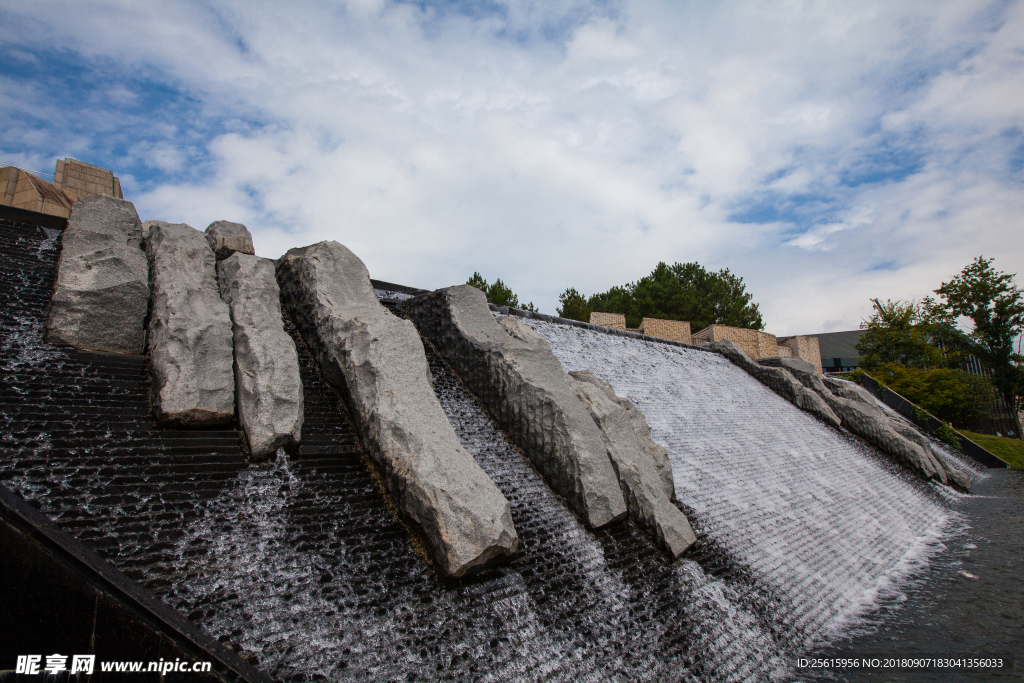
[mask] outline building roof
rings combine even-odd
[[[865,330],[855,330],[827,333],[810,334],[818,339],[820,354],[823,358],[859,358],[860,354],[855,347]]]

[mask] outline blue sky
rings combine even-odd
[[[429,288],[462,282],[474,271],[505,280],[520,296],[553,314],[559,293],[570,285],[588,294],[638,279],[661,261],[695,261],[743,275],[772,333],[787,334],[853,329],[870,311],[870,298],[921,298],[979,255],[994,256],[999,270],[1024,273],[1024,5],[1020,2],[723,2],[350,0],[333,2],[0,2],[1,161],[52,174],[56,158],[72,157],[113,169],[143,219],[182,221],[201,229],[220,218],[247,223],[263,256],[276,257],[291,247],[334,238],[360,254],[374,277]]]

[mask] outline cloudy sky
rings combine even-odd
[[[698,261],[710,269],[728,268],[745,279],[772,333],[793,334],[852,329],[870,312],[870,298],[920,298],[979,255],[995,257],[998,270],[1024,273],[1024,2],[857,0],[853,2],[558,0],[260,2],[0,1],[0,161],[52,174],[56,158],[72,157],[114,170],[142,218],[186,222],[200,229],[219,218],[247,223],[261,255],[276,258],[289,248],[334,238],[360,255],[375,278],[427,288],[463,282],[474,271],[504,280],[524,299],[553,314],[559,293],[571,285],[588,294],[641,278],[659,261]]]

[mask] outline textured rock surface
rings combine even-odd
[[[833,394],[839,397],[872,405],[876,405],[875,399],[867,390],[860,386],[851,382],[825,377],[823,381],[827,389]]]
[[[133,204],[105,195],[94,195],[74,203],[63,238],[58,273],[48,313],[46,336],[48,343],[90,350],[139,354],[143,352],[145,336],[145,320],[149,297],[147,258],[141,247],[142,235],[141,225]]]
[[[735,342],[726,339],[710,343],[707,348],[718,352],[743,369],[781,396],[800,408],[812,414],[835,427],[839,427],[841,423],[840,419],[820,395],[804,386],[786,371],[778,367],[767,367],[754,361]]]
[[[666,451],[651,439],[649,427],[641,412],[628,400],[617,396],[611,386],[587,369],[569,374],[575,380],[574,388],[578,396],[605,437],[610,457],[619,479],[620,486],[631,518],[654,538],[658,545],[674,560],[697,540],[686,516],[671,502],[674,495],[671,468]],[[666,465],[669,490],[658,465]]]
[[[142,223],[142,237],[143,241],[148,240],[151,230],[154,225],[166,226],[171,224],[164,221],[154,220],[150,220]]]
[[[213,253],[201,232],[185,224],[153,224],[146,247],[150,265],[151,300],[148,345],[153,382],[154,406],[158,423],[188,427],[208,426],[230,422],[234,414],[233,342],[229,308],[219,294]]]
[[[884,452],[896,457],[927,478],[954,484],[961,488],[969,488],[969,481],[936,454],[931,447],[928,438],[903,420],[889,415],[879,407],[872,396],[862,388],[833,380],[823,380],[813,365],[796,357],[762,360],[783,368],[804,385],[823,398],[841,419],[843,427],[863,438]]]
[[[217,221],[210,224],[205,231],[206,238],[217,259],[221,260],[236,252],[252,255],[255,253],[251,234],[243,224],[226,221]]]
[[[512,521],[508,502],[458,440],[433,391],[422,342],[413,324],[394,316],[377,301],[364,264],[349,250],[336,242],[324,242],[287,252],[277,268],[284,301],[315,354],[326,377],[344,390],[360,424],[369,451],[381,468],[400,509],[424,530],[440,570],[450,576],[462,576],[518,551],[518,539]]]
[[[295,345],[283,327],[280,304],[280,293],[273,260],[236,252],[216,265],[221,296],[229,305],[233,329],[235,384],[239,421],[245,433],[251,459],[258,461],[266,460],[279,448],[291,449],[300,442],[303,419],[303,391]]]
[[[405,310],[497,420],[509,433],[551,485],[590,527],[600,527],[623,518],[628,511],[602,435],[576,394],[572,382],[544,339],[514,317],[503,318],[500,326],[494,319],[480,290],[462,284],[404,301]]]

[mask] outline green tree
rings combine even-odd
[[[969,335],[971,350],[993,373],[992,382],[1012,409],[1017,426],[1017,436],[1021,438],[1021,426],[1018,414],[1024,407],[1024,356],[1013,352],[1013,342],[1024,330],[1024,296],[1014,283],[1014,275],[995,270],[992,266],[994,260],[979,256],[950,281],[943,284],[934,292],[944,298],[945,306],[952,315],[965,316],[972,320],[974,328]]]
[[[757,304],[752,302],[752,295],[746,292],[743,279],[724,269],[716,273],[708,271],[697,263],[676,263],[670,266],[661,261],[650,274],[631,284],[613,287],[607,291],[590,296],[585,305],[590,310],[625,314],[628,327],[638,327],[644,317],[690,321],[692,330],[700,330],[712,324],[719,324],[762,330],[764,326]]]
[[[518,297],[499,277],[494,283],[490,284],[481,276],[479,272],[475,272],[465,283],[475,287],[486,293],[488,303],[527,310],[534,312],[538,312],[532,302],[525,304],[520,304]]]
[[[559,297],[560,306],[556,310],[559,317],[586,322],[589,322],[589,318],[591,311],[584,296],[574,288],[568,288]]]
[[[870,371],[883,364],[894,364],[921,369],[941,367],[944,359],[942,352],[931,342],[930,325],[926,323],[920,306],[913,302],[887,300],[884,304],[875,298],[873,316],[860,324],[865,331],[856,346],[862,358],[861,365]],[[938,315],[930,309],[930,314]]]

